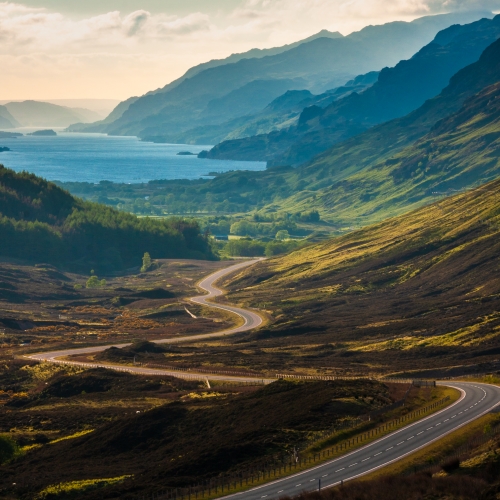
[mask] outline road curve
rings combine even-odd
[[[253,329],[262,324],[262,318],[257,313],[234,306],[212,303],[210,300],[224,293],[214,285],[216,281],[231,273],[254,264],[263,259],[255,259],[237,263],[213,273],[198,283],[198,287],[206,291],[206,295],[190,298],[192,302],[205,306],[231,312],[243,319],[243,324],[237,327],[212,333],[170,338],[155,340],[154,343],[170,344],[188,341],[208,339],[239,333]],[[138,374],[155,375],[166,375],[189,379],[203,379],[246,382],[252,382],[257,379],[250,377],[242,377],[223,375],[212,375],[198,374],[194,372],[186,372],[136,367],[127,367],[98,362],[84,363],[73,361],[62,361],[58,358],[67,356],[100,352],[112,347],[125,347],[132,344],[126,343],[54,351],[32,354],[25,357],[40,361],[69,364],[87,367],[100,367]],[[270,382],[275,379],[263,379],[264,382]]]
[[[223,497],[227,499],[249,500],[274,499],[284,496],[295,496],[304,491],[318,490],[321,480],[321,488],[330,487],[366,474],[398,460],[437,440],[489,412],[500,403],[500,387],[477,383],[447,382],[442,385],[458,388],[462,394],[458,401],[445,409],[345,455],[291,476],[239,493]]]

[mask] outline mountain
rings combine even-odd
[[[9,129],[19,127],[20,125],[17,121],[12,115],[9,111],[4,105],[0,105],[0,128],[3,129]]]
[[[320,152],[375,125],[409,113],[440,92],[458,70],[477,60],[484,49],[500,36],[500,15],[491,20],[486,18],[467,25],[454,25],[440,32],[433,41],[418,52],[409,60],[402,61],[392,68],[384,68],[373,85],[360,93],[354,92],[342,99],[336,100],[324,108],[317,105],[306,107],[301,114],[297,124],[288,129],[272,132],[264,137],[256,136],[219,144],[204,156],[209,158],[269,161],[273,164],[287,164],[296,165],[308,160]]]
[[[359,92],[367,88],[376,81],[378,72],[373,71],[365,75],[361,75],[349,81],[344,85],[315,96],[308,90],[288,90],[269,103],[269,97],[262,93],[259,97],[265,108],[254,114],[245,115],[220,124],[201,126],[168,136],[146,136],[142,140],[158,142],[196,144],[211,144],[233,139],[266,133],[287,128],[297,123],[302,110],[306,107],[313,105],[324,106],[353,92]]]
[[[33,101],[29,100],[21,102],[12,102],[5,104],[5,107],[17,121],[21,126],[28,127],[32,126],[39,127],[66,127],[77,122],[91,122],[99,118],[98,114],[90,110],[79,108],[69,108],[45,102]]]
[[[217,175],[214,179],[183,182],[181,199],[178,182],[151,182],[158,203],[173,213],[206,210],[210,212],[245,212],[256,211],[255,216],[271,216],[277,212],[293,214],[317,210],[323,219],[343,227],[373,222],[402,213],[433,200],[433,191],[469,188],[476,182],[492,179],[499,175],[498,153],[499,145],[494,136],[499,126],[496,107],[488,102],[497,95],[500,78],[500,39],[484,50],[478,61],[459,71],[440,94],[406,116],[376,126],[350,139],[336,145],[307,164],[297,167],[271,167],[264,171],[238,171]],[[422,157],[415,164],[414,157]],[[453,146],[459,140],[460,147]]]
[[[247,102],[243,108],[232,109],[230,97],[224,107],[215,104],[256,80],[268,83],[269,87],[276,84],[271,81],[290,82],[291,86],[288,90],[301,88],[320,93],[338,86],[354,76],[391,65],[408,56],[430,41],[440,29],[456,22],[466,22],[477,18],[480,14],[471,12],[423,18],[410,23],[396,22],[380,26],[370,26],[360,31],[341,38],[320,37],[300,44],[281,53],[258,58],[243,58],[237,61],[202,70],[174,85],[149,93],[132,103],[119,119],[105,126],[100,125],[98,130],[111,134],[134,135],[141,137],[167,137],[198,126],[218,124],[242,115],[238,113],[259,112],[262,108],[262,102]],[[284,92],[280,90],[269,102]],[[254,94],[242,91],[247,97]],[[224,110],[222,120],[219,112]],[[89,132],[97,129],[89,127]]]
[[[0,238],[2,242],[0,256],[24,259],[34,262],[46,262],[88,272],[92,268],[103,271],[111,271],[139,265],[145,251],[157,258],[182,257],[201,258],[215,258],[206,237],[202,236],[198,226],[195,222],[178,219],[159,221],[138,218],[102,205],[85,202],[72,196],[54,184],[26,172],[18,173],[0,166]]]
[[[231,292],[228,297],[232,302],[265,308],[275,319],[267,329],[248,334],[237,341],[239,345],[256,342],[264,352],[281,352],[289,368],[304,362],[306,355],[310,369],[333,367],[342,370],[354,365],[366,373],[405,371],[465,365],[494,360],[500,351],[499,318],[498,312],[500,285],[496,272],[500,250],[500,180],[472,191],[449,198],[406,214],[316,245],[305,247],[285,256],[264,261],[223,283]]]

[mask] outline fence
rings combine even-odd
[[[288,378],[300,380],[322,380],[326,381],[343,380],[371,380],[383,382],[407,384],[411,384],[418,387],[423,387],[427,386],[434,387],[436,386],[436,381],[428,380],[404,378],[391,378],[369,377],[330,376],[312,375],[281,374],[280,374],[276,374],[276,379],[283,379]]]
[[[500,433],[500,425],[497,425],[489,432],[481,436],[477,436],[469,439],[467,443],[461,446],[451,454],[447,456],[438,463],[429,465],[428,463],[415,466],[403,474],[409,475],[421,472],[432,471],[439,469],[450,460],[455,459],[461,459],[468,456],[472,450],[481,446]]]
[[[222,475],[187,487],[166,489],[148,496],[137,497],[141,500],[190,500],[207,499],[215,496],[233,493],[248,486],[257,485],[262,481],[266,479],[270,480],[305,469],[319,461],[326,460],[370,439],[379,437],[413,418],[423,415],[449,401],[449,396],[433,403],[433,404],[381,425],[320,452],[302,458],[296,453],[284,460],[276,462],[269,467],[261,469],[254,469]]]

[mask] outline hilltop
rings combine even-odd
[[[33,262],[46,262],[88,271],[94,265],[96,269],[111,271],[139,265],[144,252],[150,252],[155,258],[181,257],[214,258],[210,245],[195,222],[175,218],[160,220],[140,219],[130,214],[119,212],[107,206],[86,202],[76,198],[52,183],[28,173],[17,173],[0,165],[0,238],[3,243],[0,250],[0,256],[24,259]]]

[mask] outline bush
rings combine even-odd
[[[93,275],[87,280],[86,284],[86,288],[98,288],[103,287],[107,284],[105,279],[101,280],[99,280],[97,276]]]
[[[18,452],[18,447],[15,441],[8,436],[0,435],[0,464],[2,464],[13,458]]]
[[[243,240],[231,240],[225,245],[224,250],[229,256],[254,257],[264,256],[265,250],[265,246],[262,242],[251,240],[241,239]]]
[[[444,472],[449,473],[450,473],[456,470],[460,467],[460,462],[459,458],[452,458],[448,460],[447,460],[441,467]]]

